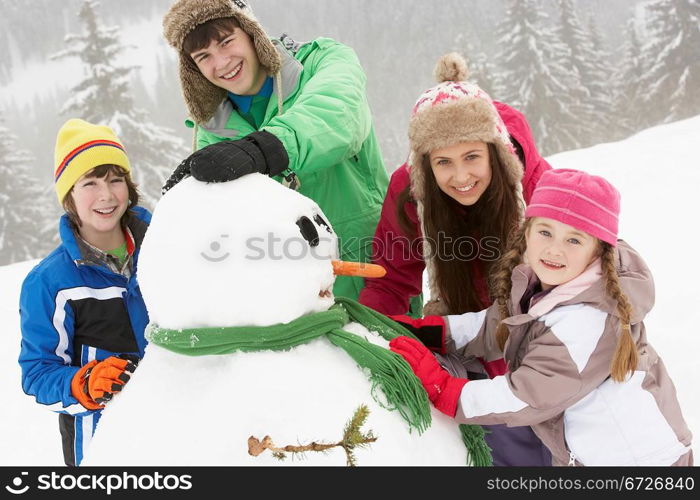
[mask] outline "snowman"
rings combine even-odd
[[[335,300],[331,291],[336,273],[349,266],[338,262],[338,240],[327,218],[315,202],[261,174],[251,174],[228,183],[206,184],[189,177],[170,190],[158,204],[141,250],[138,277],[151,320],[147,333],[150,342],[145,356],[126,388],[107,407],[82,465],[133,465],[156,466],[208,465],[347,465],[348,454],[340,447],[284,455],[272,452],[272,446],[309,450],[312,444],[340,442],[346,424],[360,407],[368,409],[361,431],[375,439],[354,451],[355,462],[360,465],[464,465],[470,460],[459,425],[430,406],[420,384],[400,358],[388,350],[388,340],[397,334],[395,323],[352,301]],[[271,445],[253,454],[249,443]]]

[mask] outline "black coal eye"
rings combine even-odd
[[[327,232],[332,234],[333,232],[329,224],[319,215],[315,215],[314,217],[314,221],[320,226],[325,226]]]
[[[298,225],[302,235],[304,239],[308,241],[311,247],[316,247],[319,243],[319,236],[316,227],[310,219],[306,216],[302,216],[297,220],[296,224]]]

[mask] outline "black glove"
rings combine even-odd
[[[185,177],[189,175],[202,182],[225,182],[233,180],[248,174],[256,172],[272,176],[279,175],[287,168],[289,161],[287,153],[282,143],[271,133],[264,131],[257,131],[241,139],[230,141],[222,141],[205,147],[193,153],[181,163],[164,186],[163,194]]]
[[[163,186],[161,190],[161,195],[165,195],[170,189],[176,185],[182,180],[190,175],[190,170],[188,162],[187,164],[188,159],[183,160],[167,180]]]
[[[440,316],[427,316],[423,318],[416,319],[403,315],[389,315],[390,318],[400,324],[412,333],[427,347],[432,351],[442,354],[447,354],[446,337],[446,321],[444,317]]]

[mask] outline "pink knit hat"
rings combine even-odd
[[[555,169],[544,173],[538,183],[525,213],[525,218],[538,217],[549,218],[563,223],[585,232],[613,246],[617,246],[618,221],[620,206],[620,194],[610,183],[601,177],[588,174],[586,172],[570,169]]]

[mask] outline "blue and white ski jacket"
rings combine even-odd
[[[30,271],[23,283],[20,298],[20,308],[22,339],[19,360],[22,372],[22,384],[24,392],[35,397],[37,402],[56,412],[74,417],[75,463],[79,464],[99,419],[101,410],[91,411],[83,407],[71,394],[71,380],[80,367],[94,360],[102,360],[117,354],[128,353],[142,357],[147,343],[143,334],[148,323],[148,314],[135,276],[140,246],[152,215],[145,208],[135,207],[129,227],[128,245],[133,244],[131,260],[121,271],[98,256],[86,243],[76,237],[67,215],[61,217],[59,228],[62,244]]]

